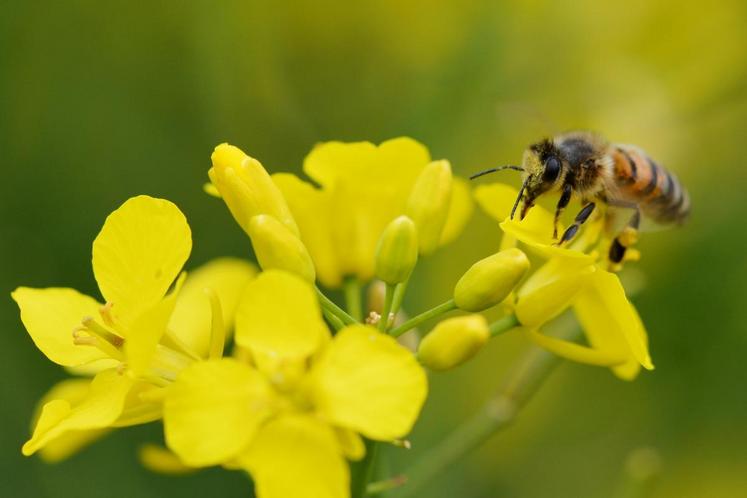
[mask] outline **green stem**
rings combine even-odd
[[[456,304],[453,299],[451,299],[443,303],[416,316],[408,320],[390,331],[389,334],[394,337],[397,337],[410,330],[416,327],[422,323],[430,319],[450,311],[456,309]]]
[[[399,496],[417,496],[422,487],[436,478],[492,436],[512,423],[520,409],[523,408],[550,375],[562,359],[533,345],[515,364],[503,386],[483,407],[480,411],[463,423],[442,441],[429,451],[405,474],[408,478],[408,483]],[[578,334],[578,330],[574,330],[574,335]]]
[[[383,493],[400,487],[406,484],[407,480],[406,476],[400,475],[388,479],[371,483],[367,485],[366,492],[369,496]]]
[[[362,320],[362,307],[361,288],[360,281],[354,277],[349,277],[344,280],[343,287],[347,309],[352,318],[359,322]]]
[[[384,332],[388,329],[389,323],[389,316],[391,312],[394,296],[395,290],[395,286],[390,284],[386,284],[385,291],[385,295],[382,313],[380,318],[378,327],[380,331]]]
[[[492,338],[503,333],[507,332],[520,325],[516,315],[512,314],[502,318],[491,324],[490,323],[489,330]]]
[[[323,293],[320,289],[317,288],[317,293],[319,297],[322,308],[335,315],[339,319],[346,325],[354,324],[358,323],[357,321],[341,308],[325,295]]]
[[[336,315],[324,308],[322,308],[322,313],[323,311],[324,316],[336,331],[338,331],[345,327],[345,325]]]
[[[378,445],[375,441],[369,440],[365,440],[366,449],[366,453],[362,461],[356,463],[352,469],[351,478],[351,498],[365,498],[367,491],[367,487],[374,473],[374,466],[377,454]]]
[[[394,298],[392,308],[392,312],[396,315],[399,311],[402,305],[409,281],[409,276],[408,279],[398,284],[395,289]]]

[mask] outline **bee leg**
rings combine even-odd
[[[638,230],[640,223],[640,211],[637,206],[634,213],[628,223],[612,242],[609,251],[608,258],[613,265],[619,265],[623,260],[627,249],[636,242]]]
[[[561,245],[573,238],[578,231],[580,227],[590,216],[594,210],[595,206],[595,202],[592,202],[587,204],[580,210],[575,219],[573,224],[568,227],[563,234],[558,244]]]
[[[566,208],[570,201],[572,193],[572,186],[567,182],[563,187],[562,193],[558,201],[555,212],[554,221],[553,239],[557,239],[558,235],[557,225],[558,225],[559,218],[565,208]]]

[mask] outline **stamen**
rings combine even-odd
[[[375,311],[371,311],[368,316],[365,320],[365,323],[369,325],[377,325],[381,319],[381,315]]]
[[[110,327],[114,328],[115,324],[114,317],[112,313],[112,309],[115,304],[111,302],[107,302],[106,304],[100,307],[99,312],[105,324]]]
[[[88,335],[83,335],[77,330],[73,330],[73,344],[79,346],[98,346],[98,342],[96,338],[92,336]]]
[[[397,447],[403,448],[408,450],[411,449],[412,445],[410,440],[404,439],[399,439],[391,441],[391,444]]]
[[[111,332],[99,324],[91,317],[85,317],[82,321],[82,325],[89,331],[112,345],[117,349],[121,348],[124,342],[123,338]]]

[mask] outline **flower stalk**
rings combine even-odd
[[[389,336],[398,337],[408,331],[416,327],[422,323],[428,320],[439,316],[457,308],[454,299],[449,299],[449,300],[410,319],[389,331]]]

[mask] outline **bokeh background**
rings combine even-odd
[[[642,447],[655,447],[664,463],[653,497],[747,497],[747,326],[744,321],[747,292],[747,152],[747,4],[743,0],[598,2],[389,0],[353,2],[314,1],[70,2],[9,0],[0,9],[0,294],[0,487],[3,496],[80,497],[249,496],[249,483],[242,475],[212,469],[180,479],[153,475],[139,466],[134,455],[141,442],[160,437],[157,424],[121,431],[55,467],[19,454],[37,398],[65,373],[37,352],[22,327],[9,293],[16,285],[64,285],[96,293],[90,267],[90,244],[107,214],[129,196],[142,193],[171,198],[186,212],[194,232],[193,266],[219,255],[250,255],[250,245],[220,203],[201,193],[212,147],[223,140],[238,144],[273,170],[298,171],[305,154],[315,142],[332,139],[377,141],[410,134],[429,146],[434,157],[447,157],[461,175],[496,164],[519,161],[524,146],[540,137],[573,128],[594,129],[617,141],[639,144],[678,174],[693,195],[693,217],[684,229],[645,234],[640,245],[645,286],[635,299],[649,330],[656,370],[626,384],[602,369],[563,364],[512,426],[428,486],[423,497],[609,497],[618,488],[629,452]],[[405,458],[415,458],[471,413],[495,390],[512,358],[526,347],[521,338],[509,335],[496,340],[474,362],[454,372],[433,377],[432,398],[412,438],[415,447]],[[495,249],[500,237],[497,226],[478,212],[461,238],[423,264],[406,307],[415,311],[443,300],[456,278],[471,262]]]

